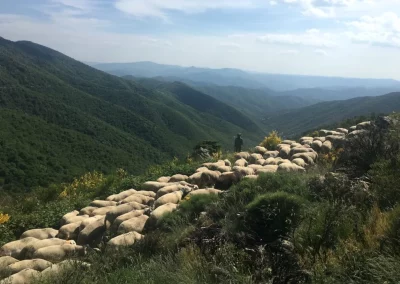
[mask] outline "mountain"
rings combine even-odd
[[[200,82],[208,84],[213,84],[221,86],[234,86],[257,89],[258,88],[269,88],[278,91],[285,91],[299,89],[307,89],[318,88],[335,90],[339,89],[360,88],[377,88],[390,89],[389,91],[400,91],[400,82],[392,79],[368,79],[352,78],[330,77],[316,76],[294,75],[268,74],[242,71],[244,70],[226,68],[224,69],[218,69],[191,67],[184,67],[173,65],[164,65],[151,62],[136,62],[134,63],[102,63],[92,64],[92,66],[103,71],[119,76],[130,75],[137,77],[144,77],[148,78],[161,76],[159,77],[171,78],[176,81],[189,80],[195,82]]]
[[[336,123],[345,119],[363,115],[368,115],[372,113],[381,114],[387,114],[400,111],[400,92],[396,92],[380,96],[372,97],[363,97],[346,100],[338,101],[323,102],[310,106],[298,109],[291,110],[270,116],[265,118],[265,124],[268,130],[277,130],[286,137],[292,137],[300,134],[308,130],[315,129],[322,126]]]
[[[262,137],[262,131],[254,125],[250,132],[242,126],[251,125],[251,120],[231,107],[219,101],[214,101],[212,113],[203,106],[210,102],[210,97],[186,86],[179,86],[172,90],[180,95],[167,92],[152,91],[135,82],[113,76],[93,68],[46,47],[27,41],[11,42],[0,37],[0,188],[18,188],[22,189],[67,180],[88,171],[98,170],[107,173],[118,168],[124,168],[133,173],[141,172],[149,166],[173,157],[186,155],[197,142],[204,140],[216,140],[226,147],[231,147],[233,134],[242,132],[250,145]],[[184,99],[186,95],[197,99],[195,104]]]
[[[311,88],[297,89],[288,91],[280,92],[276,92],[275,95],[282,96],[295,96],[310,100],[328,101],[339,100],[344,100],[359,97],[373,96],[377,96],[387,94],[393,91],[393,88],[373,88],[357,87],[352,88],[329,89],[315,88]],[[400,90],[398,87],[397,90]]]
[[[283,110],[298,108],[310,105],[320,101],[312,98],[302,98],[294,96],[284,95],[277,96],[275,91],[264,89],[250,89],[241,87],[229,86],[219,86],[211,84],[199,84],[186,80],[184,82],[193,88],[233,107],[252,119],[257,122],[261,122],[266,115]],[[162,88],[168,84],[170,78],[161,77],[149,78],[138,78],[131,76],[123,76],[126,78],[136,81],[142,85],[152,89]],[[245,126],[248,127],[249,123]],[[242,118],[240,121],[244,121]]]

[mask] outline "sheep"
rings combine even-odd
[[[232,163],[227,159],[224,160],[225,166],[227,166],[231,167],[232,165]]]
[[[357,126],[351,126],[349,129],[349,133],[350,133],[356,130],[357,128]]]
[[[88,263],[83,262],[76,260],[64,260],[47,268],[41,272],[41,279],[44,279],[50,276],[56,276],[64,271],[68,269],[81,268],[89,268],[91,265]]]
[[[55,236],[58,238],[67,240],[71,239],[75,239],[78,237],[79,231],[80,226],[82,222],[75,222],[77,223],[73,223],[65,225],[60,228],[58,234]]]
[[[292,164],[293,163],[301,167],[305,168],[307,165],[305,161],[301,158],[296,158],[292,160]]]
[[[236,161],[238,159],[243,159],[248,160],[250,157],[250,153],[246,152],[238,152],[240,153],[236,153],[234,157],[235,157]]]
[[[8,270],[8,266],[19,261],[19,260],[16,259],[10,256],[4,256],[0,257],[0,278],[3,275],[8,275],[9,271]]]
[[[65,222],[64,226],[65,225],[73,223],[81,222],[86,219],[89,218],[89,215],[79,215],[74,217],[68,218],[69,219]],[[96,209],[99,207],[93,207],[94,209],[90,212],[94,212],[92,211]]]
[[[98,215],[96,216],[90,217],[81,222],[80,226],[79,227],[79,231],[82,231],[87,226],[93,222],[98,220],[102,220],[104,222],[106,216],[102,215]]]
[[[114,209],[117,206],[108,206],[104,207],[101,207],[94,210],[93,211],[90,215],[90,217],[96,216],[99,215],[106,215],[106,213]]]
[[[355,130],[348,134],[348,139],[352,139],[363,134],[369,133],[368,132],[368,130],[360,129],[362,130]]]
[[[277,165],[269,165],[265,166],[259,169],[256,170],[257,174],[268,173],[275,173],[277,171],[278,167]]]
[[[271,158],[273,157],[266,159],[263,165],[263,166],[270,165],[277,165],[277,164],[279,160],[280,159],[275,158]]]
[[[235,161],[234,166],[237,166],[246,167],[248,164],[247,160],[243,159],[238,159],[240,160]]]
[[[329,153],[332,149],[332,143],[328,140],[324,142],[323,143],[321,148],[321,152],[324,153]]]
[[[103,207],[116,206],[117,204],[117,202],[113,201],[96,200],[93,201],[88,205],[94,207],[99,207],[97,208]]]
[[[278,166],[278,171],[283,172],[296,172],[305,171],[305,169],[304,168],[297,165],[293,163],[283,163]]]
[[[219,194],[223,192],[223,191],[216,189],[212,188],[208,188],[206,189],[200,189],[193,191],[188,194],[189,197],[196,195],[204,195],[215,194]]]
[[[366,121],[364,122],[358,123],[356,126],[356,130],[364,130],[368,129],[372,126],[372,122],[370,121]]]
[[[117,194],[114,194],[106,198],[107,201],[113,201],[118,202],[133,194],[135,194],[137,191],[134,189],[130,189],[123,191]]]
[[[163,176],[159,178],[155,181],[163,183],[168,183],[170,181],[171,177],[167,176]]]
[[[199,172],[207,171],[210,170],[206,167],[201,167],[197,169],[196,168],[196,173]]]
[[[9,265],[19,261],[19,260],[16,259],[10,256],[1,256],[0,259],[0,271]]]
[[[210,186],[214,186],[222,172],[206,170],[208,171],[199,172],[194,174],[189,177],[189,182],[192,184],[194,184],[201,188],[201,187]]]
[[[347,129],[343,128],[337,128],[336,131],[342,133],[346,134],[347,135],[349,131]]]
[[[231,171],[231,167],[229,166],[220,166],[215,169],[215,170],[220,172],[222,173]]]
[[[318,152],[322,150],[321,149],[323,144],[323,142],[319,140],[314,140],[311,145],[311,148],[316,151]]]
[[[106,215],[104,221],[107,229],[110,228],[111,224],[113,224],[114,220],[118,218],[120,216],[133,211],[138,210],[143,210],[148,207],[143,205],[136,202],[130,202],[118,206],[106,213]]]
[[[245,176],[250,175],[254,175],[254,169],[246,167],[234,167],[233,170],[235,172],[238,174],[239,178],[243,178]]]
[[[313,138],[314,137],[301,137],[299,141],[300,141],[300,143],[301,145],[304,141],[311,140],[312,142]]]
[[[135,232],[141,233],[143,230],[146,223],[149,218],[149,216],[145,215],[140,215],[140,216],[132,218],[121,223],[118,228],[118,234],[122,234],[132,232],[134,231]]]
[[[285,140],[281,142],[281,144],[285,144],[290,145],[294,143],[296,143],[296,141],[290,140]]]
[[[325,142],[326,138],[327,137],[314,137],[313,141],[321,141],[322,143]]]
[[[134,231],[133,232],[129,232],[115,237],[108,241],[107,245],[114,248],[130,246],[134,244],[137,240],[141,240],[144,236],[141,234]]]
[[[263,165],[255,164],[251,164],[253,165],[249,165],[248,168],[250,168],[254,170],[255,171],[259,170],[257,169],[262,169],[263,167]]]
[[[50,246],[42,248],[39,249],[34,252],[33,257],[36,258],[42,259],[55,263],[59,262],[75,254],[82,256],[86,254],[86,247],[73,244],[66,244],[62,245],[58,245]]]
[[[34,241],[34,242],[26,246],[21,250],[20,257],[22,259],[30,259],[32,258],[35,251],[41,248],[50,246],[68,244],[72,242],[68,241],[57,237],[56,238],[41,240]]]
[[[300,153],[311,152],[315,151],[311,148],[300,147],[296,147],[291,149],[289,155],[292,156],[295,154]]]
[[[285,159],[289,157],[291,149],[290,146],[285,146],[287,147],[282,147],[280,150],[280,156]]]
[[[249,176],[245,176],[243,179],[253,180],[258,178],[258,176],[256,175],[247,175]]]
[[[164,215],[168,213],[172,212],[176,210],[178,206],[177,204],[169,203],[168,203],[161,206],[160,206],[151,212],[150,217],[152,222],[156,222]]]
[[[288,159],[281,159],[277,161],[277,165],[279,165],[283,163],[290,163],[290,160]]]
[[[38,239],[43,239],[54,238],[57,234],[58,232],[59,231],[52,228],[45,228],[41,229],[34,229],[26,231],[21,235],[20,239],[23,239],[28,237],[32,237]]]
[[[264,147],[260,146],[256,146],[254,150],[254,152],[262,155],[266,153],[267,151],[268,150]]]
[[[80,217],[82,214],[83,216],[88,215],[90,215],[93,211],[97,209],[99,207],[88,206],[83,208],[82,208],[79,213]]]
[[[278,157],[279,153],[279,151],[275,151],[277,150],[273,151],[267,151],[263,156],[264,159],[273,158],[274,158]]]
[[[228,189],[233,184],[238,182],[239,180],[239,179],[238,175],[234,172],[230,171],[231,172],[226,172],[221,174],[217,181],[215,185],[215,188],[222,189]],[[197,191],[196,189],[195,191]],[[192,192],[194,192],[193,190]],[[190,192],[189,194],[191,194]]]
[[[112,223],[106,224],[108,230],[108,227],[112,233],[113,232],[117,230],[121,223],[127,220],[131,219],[135,217],[139,217],[139,216],[144,214],[146,212],[143,210],[136,210],[129,212],[119,216],[115,219]]]
[[[186,175],[178,174],[173,175],[170,179],[169,182],[174,182],[187,181],[189,177]],[[225,165],[225,163],[222,164]]]
[[[138,194],[153,198],[157,197],[156,196],[156,193],[152,191],[138,190],[137,193]]]
[[[154,202],[154,198],[143,195],[138,192],[139,193],[131,195],[118,203],[118,205],[119,205],[131,202],[136,202],[144,205],[148,205]]]
[[[20,258],[20,254],[23,248],[33,243],[39,239],[32,237],[28,237],[26,238],[10,242],[4,245],[0,248],[0,256],[11,256],[18,259]]]
[[[11,274],[14,274],[19,272],[25,269],[33,269],[37,271],[42,271],[51,266],[52,264],[51,262],[41,259],[32,259],[28,260],[23,260],[12,264],[8,266],[8,269]]]
[[[178,184],[174,184],[169,186],[164,187],[158,191],[156,195],[156,199],[160,198],[160,197],[169,193],[176,192],[176,191],[185,190],[190,191],[190,189],[198,189],[198,186],[194,185],[195,186],[189,186]]]
[[[63,225],[67,223],[67,221],[69,218],[77,216],[79,213],[79,211],[75,210],[73,211],[68,213],[63,216],[60,223],[62,224],[60,225]]]
[[[303,159],[308,165],[313,165],[315,160],[317,159],[317,154],[312,152],[308,152],[306,153],[299,153],[292,156],[291,159],[292,160],[299,158]]]
[[[37,278],[38,278],[40,274],[41,273],[37,271],[32,269],[27,268],[29,269],[25,269],[15,274],[11,275],[11,276],[0,281],[0,284],[28,284],[32,282]]]
[[[142,186],[143,189],[146,190],[152,191],[156,193],[157,191],[163,187],[170,185],[170,183],[164,183],[152,181],[147,181],[149,182],[145,182]]]
[[[188,191],[184,192],[184,190],[178,190],[180,191],[173,192],[166,194],[159,198],[155,201],[154,206],[156,208],[160,206],[168,203],[172,203],[176,204],[180,202],[184,194],[184,193],[188,193]]]
[[[339,147],[343,147],[346,141],[345,137],[336,135],[328,135],[326,138],[326,140],[330,141],[335,148]]]
[[[255,153],[251,154],[249,158],[249,162],[253,164],[256,163],[257,160],[263,159],[263,156],[260,154]]]
[[[93,221],[89,224],[81,231],[80,232],[77,239],[77,244],[79,245],[83,245],[96,243],[100,242],[102,237],[106,230],[105,222],[105,218],[103,219],[104,218]]]
[[[259,159],[261,160],[257,160],[255,164],[258,165],[263,165],[265,163],[265,159]]]

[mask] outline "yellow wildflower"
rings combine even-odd
[[[0,213],[0,224],[3,224],[8,222],[10,218],[11,217],[7,214]]]

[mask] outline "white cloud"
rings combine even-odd
[[[167,19],[167,11],[176,11],[188,13],[197,13],[212,9],[232,9],[251,8],[255,7],[259,0],[236,0],[234,1],[228,0],[156,0],[117,0],[115,4],[116,8],[125,13],[140,17],[155,17]]]
[[[312,29],[302,33],[298,33],[276,34],[272,33],[257,37],[257,40],[262,43],[276,44],[291,45],[296,45],[309,46],[323,48],[331,48],[337,46],[335,35],[328,33],[323,33],[316,29]]]
[[[284,50],[277,53],[280,55],[295,55],[299,54],[299,51],[298,50],[290,49],[288,50]]]
[[[400,47],[400,17],[396,14],[392,12],[389,12],[376,17],[366,16],[361,17],[359,20],[355,21],[348,22],[347,25],[350,29],[346,34],[349,38],[355,42],[360,43],[364,43],[376,45],[389,46],[396,47]]]
[[[325,56],[329,55],[328,54],[326,50],[319,49],[315,49],[314,52],[315,53],[319,55]]]
[[[274,6],[278,4],[277,2],[272,0],[273,1],[271,1],[268,3],[272,6]]]

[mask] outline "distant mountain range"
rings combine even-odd
[[[196,83],[213,84],[220,86],[235,86],[254,89],[263,88],[268,88],[277,91],[286,91],[298,89],[314,89],[314,88],[334,90],[358,88],[376,89],[380,88],[392,91],[400,90],[400,82],[392,79],[367,79],[351,78],[329,77],[315,76],[293,75],[267,74],[248,72],[237,69],[216,69],[192,67],[184,67],[172,65],[164,65],[151,62],[137,62],[133,63],[105,63],[97,64],[91,63],[92,66],[103,71],[119,76],[131,75],[137,77],[144,77],[148,78],[155,77],[163,77],[170,81],[183,81],[188,80]]]

